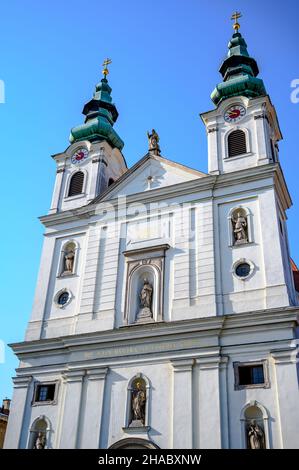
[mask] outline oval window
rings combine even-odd
[[[63,293],[59,295],[58,299],[58,303],[60,306],[64,306],[68,301],[70,297],[69,293],[67,292],[63,292]]]
[[[236,267],[235,271],[236,275],[241,278],[244,278],[249,276],[251,269],[250,265],[247,263],[241,263]]]

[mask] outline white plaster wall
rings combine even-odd
[[[80,300],[82,276],[82,272],[85,258],[85,243],[86,233],[82,233],[57,238],[52,255],[52,267],[51,274],[48,285],[47,297],[43,317],[45,324],[42,333],[43,337],[58,335],[65,335],[73,333],[71,328],[74,318],[78,312],[78,305]],[[70,240],[74,241],[77,245],[76,256],[77,256],[74,275],[69,276],[60,276],[61,258],[61,252],[65,244]],[[54,301],[56,294],[63,289],[67,289],[71,294],[71,301],[62,308],[58,307]],[[49,332],[47,326],[51,326]]]
[[[262,405],[267,411],[269,418],[268,423],[270,448],[288,448],[292,440],[292,434],[291,429],[297,418],[297,411],[293,410],[293,413],[288,414],[289,430],[285,429],[283,439],[281,433],[281,418],[285,420],[286,418],[285,414],[281,415],[278,399],[285,404],[288,402],[288,397],[289,393],[285,383],[280,383],[278,388],[277,386],[275,370],[275,365],[271,356],[270,351],[261,351],[257,344],[250,352],[242,352],[242,347],[239,348],[240,352],[235,352],[230,355],[228,365],[228,395],[229,429],[229,437],[230,447],[236,449],[243,448],[242,438],[243,426],[240,419],[241,415],[241,411],[244,406],[252,401],[256,401]],[[265,359],[267,360],[270,384],[270,388],[257,388],[238,390],[234,390],[234,377],[233,362],[238,362],[259,361]],[[294,387],[292,393],[299,398],[298,389]],[[291,366],[294,372],[297,367],[293,363]]]
[[[43,335],[48,338],[58,335],[110,329],[121,326],[123,322],[126,291],[126,261],[122,251],[165,244],[170,246],[165,255],[164,321],[170,321],[197,318],[290,305],[289,292],[294,286],[285,287],[291,281],[284,266],[285,246],[281,245],[273,181],[269,179],[228,186],[215,190],[213,199],[210,192],[198,193],[164,199],[162,208],[152,208],[148,205],[134,204],[128,207],[127,219],[121,211],[116,220],[109,211],[104,217],[100,209],[90,222],[86,219],[78,219],[76,224],[60,224],[51,228],[46,236],[34,309],[27,338],[36,338],[41,327],[40,322],[45,321]],[[250,212],[250,219],[252,243],[231,247],[229,236],[229,211],[241,205]],[[61,246],[68,239],[78,240],[80,250],[76,276],[57,278]],[[255,267],[249,279],[243,281],[233,277],[232,266],[240,259],[248,259]],[[64,288],[69,288],[74,297],[69,305],[62,309],[56,307],[53,301],[56,292]]]
[[[251,310],[257,310],[269,307],[279,307],[291,304],[286,289],[286,281],[284,273],[282,256],[277,228],[277,214],[273,201],[275,192],[271,189],[259,191],[247,198],[240,192],[236,191],[232,197],[224,197],[217,202],[217,207],[219,224],[218,251],[219,255],[216,269],[220,270],[221,289],[225,314],[234,313]],[[231,210],[240,206],[244,207],[249,213],[252,242],[244,245],[230,246],[229,232],[230,228],[229,214]],[[240,280],[233,275],[233,265],[241,259],[247,260],[255,266],[252,275],[245,280]]]
[[[127,195],[141,193],[148,190],[177,184],[185,181],[197,179],[198,175],[196,173],[185,171],[178,167],[172,166],[164,162],[152,159],[147,162],[147,164],[138,169],[131,175],[128,178],[125,185],[123,185],[121,189],[116,189],[111,193],[111,197],[115,197],[116,195],[127,196]],[[150,184],[148,178],[150,176],[153,178]]]
[[[104,412],[102,426],[101,441],[100,448],[107,448],[115,442],[121,439],[131,437],[141,437],[152,440],[161,448],[169,448],[171,445],[171,421],[172,411],[171,407],[172,371],[172,366],[168,363],[160,363],[156,364],[147,364],[139,366],[113,367],[109,372],[106,379],[104,403]],[[148,434],[142,435],[130,432],[126,432],[122,429],[125,425],[127,389],[130,379],[140,372],[148,378],[150,385],[149,424],[151,428]]]

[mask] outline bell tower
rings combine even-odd
[[[124,143],[113,127],[118,117],[118,111],[112,101],[111,92],[107,77],[109,72],[108,66],[112,61],[107,58],[103,64],[103,78],[96,86],[93,98],[83,107],[84,123],[72,128],[69,139],[71,144],[64,152],[52,156],[57,163],[57,173],[50,213],[54,213],[84,206],[104,191],[120,177],[127,169],[126,163],[122,151]]]
[[[206,127],[208,138],[208,166],[210,174],[219,174],[237,171],[260,165],[278,162],[278,141],[282,139],[276,112],[267,93],[262,79],[258,78],[259,70],[255,59],[249,55],[246,42],[239,31],[241,25],[236,21],[242,16],[237,11],[232,17],[235,21],[233,26],[234,33],[228,45],[228,53],[219,70],[224,80],[217,85],[210,96],[217,109],[213,110],[200,115]]]

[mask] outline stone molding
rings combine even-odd
[[[135,347],[139,341],[141,345],[145,345],[149,339],[152,344],[153,338],[164,341],[162,337],[172,335],[174,345],[177,340],[192,341],[192,334],[196,334],[193,346],[199,348],[201,338],[209,338],[218,337],[220,333],[239,334],[243,331],[248,332],[249,327],[252,333],[259,331],[266,331],[270,326],[276,329],[283,327],[295,327],[297,323],[298,307],[281,308],[221,316],[216,316],[190,320],[154,323],[142,325],[133,325],[107,331],[83,334],[15,343],[9,345],[21,360],[26,360],[33,357],[39,357],[40,353],[55,354],[65,354],[66,350],[69,354],[82,348],[88,351],[92,348],[115,348],[118,342],[123,347],[122,341],[128,348]],[[18,373],[25,372],[25,368],[19,368]],[[182,339],[175,335],[185,335]],[[235,348],[232,344],[229,349]]]
[[[271,350],[271,355],[276,365],[295,364],[297,363],[298,359],[298,353],[299,355],[298,347],[293,347],[289,349],[275,350]]]
[[[207,191],[211,191],[209,197],[213,197],[214,191],[224,187],[256,181],[260,182],[262,177],[274,177],[273,186],[276,185],[285,209],[289,208],[292,203],[284,178],[280,165],[276,163],[272,165],[263,165],[232,173],[220,175],[210,175],[174,185],[160,188],[142,193],[143,203],[154,203],[163,200],[187,195],[191,196],[196,193],[196,200],[207,199]],[[50,214],[40,217],[40,221],[47,227],[63,223],[67,223],[73,220],[77,221],[79,214],[83,219],[87,219],[95,215],[95,211],[98,211],[99,204],[105,205],[109,201],[109,205],[118,207],[120,203],[119,198],[115,198],[108,201],[104,200],[94,204],[90,204],[76,210],[59,212],[61,213]],[[128,203],[140,202],[140,194],[128,195],[124,204],[124,209]],[[199,195],[202,191],[202,196]]]
[[[108,367],[104,367],[106,368],[100,368],[90,369],[86,370],[86,378],[91,381],[96,380],[105,380],[108,371]]]
[[[171,361],[171,364],[173,368],[174,373],[187,372],[192,372],[192,370],[194,363],[194,359],[184,359],[182,360],[177,360]]]
[[[82,382],[84,377],[86,373],[85,370],[81,370],[77,371],[68,371],[63,374],[63,378],[65,383],[75,383]]]
[[[26,375],[24,376],[20,376],[14,377],[12,378],[14,386],[15,389],[26,388],[29,386],[33,379],[33,377],[31,376]]]

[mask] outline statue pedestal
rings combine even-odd
[[[151,310],[147,307],[143,307],[145,308],[140,309],[136,319],[136,323],[146,323],[155,321],[153,319]]]
[[[248,242],[248,240],[247,239],[243,239],[241,240],[236,240],[234,244],[234,245],[238,245],[247,244]]]
[[[142,421],[140,420],[132,420],[132,421],[129,426],[129,428],[143,428],[145,427]]]

